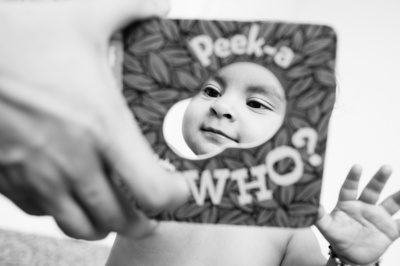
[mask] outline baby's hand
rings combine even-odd
[[[110,230],[133,236],[140,236],[151,230],[152,225],[144,215],[130,206],[110,180],[111,173],[117,172],[128,190],[143,207],[150,210],[166,208],[185,199],[187,189],[184,179],[173,178],[156,164],[152,152],[127,106],[109,65],[108,54],[108,41],[113,32],[133,20],[165,15],[169,5],[168,1],[158,0],[87,0],[81,1],[0,2],[0,191],[25,211],[31,214],[53,216],[63,231],[73,237],[88,239],[103,238]]]
[[[321,209],[316,225],[325,238],[330,243],[332,248],[339,258],[347,262],[364,265],[378,261],[380,257],[386,250],[400,235],[400,220],[396,220],[391,217],[400,209],[400,191],[389,197],[380,204],[376,205],[382,190],[391,173],[390,167],[384,166],[377,172],[363,191],[357,200],[357,193],[361,171],[361,167],[357,166],[353,166],[348,175],[340,191],[339,200],[332,213],[328,214]]]

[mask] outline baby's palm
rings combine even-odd
[[[350,262],[361,264],[371,263],[377,261],[394,240],[398,238],[400,234],[400,221],[392,219],[391,215],[395,214],[400,208],[400,191],[388,198],[379,205],[375,205],[384,186],[391,172],[388,167],[382,167],[373,178],[357,200],[357,191],[361,170],[359,167],[353,167],[348,176],[340,192],[339,200],[334,210],[329,214],[321,213],[317,226],[321,232],[331,245],[335,252],[340,257]]]

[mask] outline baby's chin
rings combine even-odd
[[[223,150],[224,148],[237,146],[237,143],[233,142],[232,143],[218,144],[217,143],[202,141],[204,142],[199,143],[193,147],[190,147],[195,154],[198,155],[204,155],[217,152]]]

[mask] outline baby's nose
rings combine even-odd
[[[236,114],[233,104],[227,103],[225,101],[221,101],[221,98],[216,101],[215,101],[213,105],[211,105],[210,110],[211,113],[219,118],[225,118],[231,121],[237,120],[236,119],[237,115]]]

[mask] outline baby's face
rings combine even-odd
[[[186,110],[183,121],[183,135],[186,142],[195,154],[206,154],[222,147],[235,146],[241,143],[251,143],[270,139],[280,127],[284,118],[286,106],[286,102],[282,86],[274,74],[262,66],[252,63],[245,62],[232,64],[223,68],[205,83],[198,94],[193,97]]]

